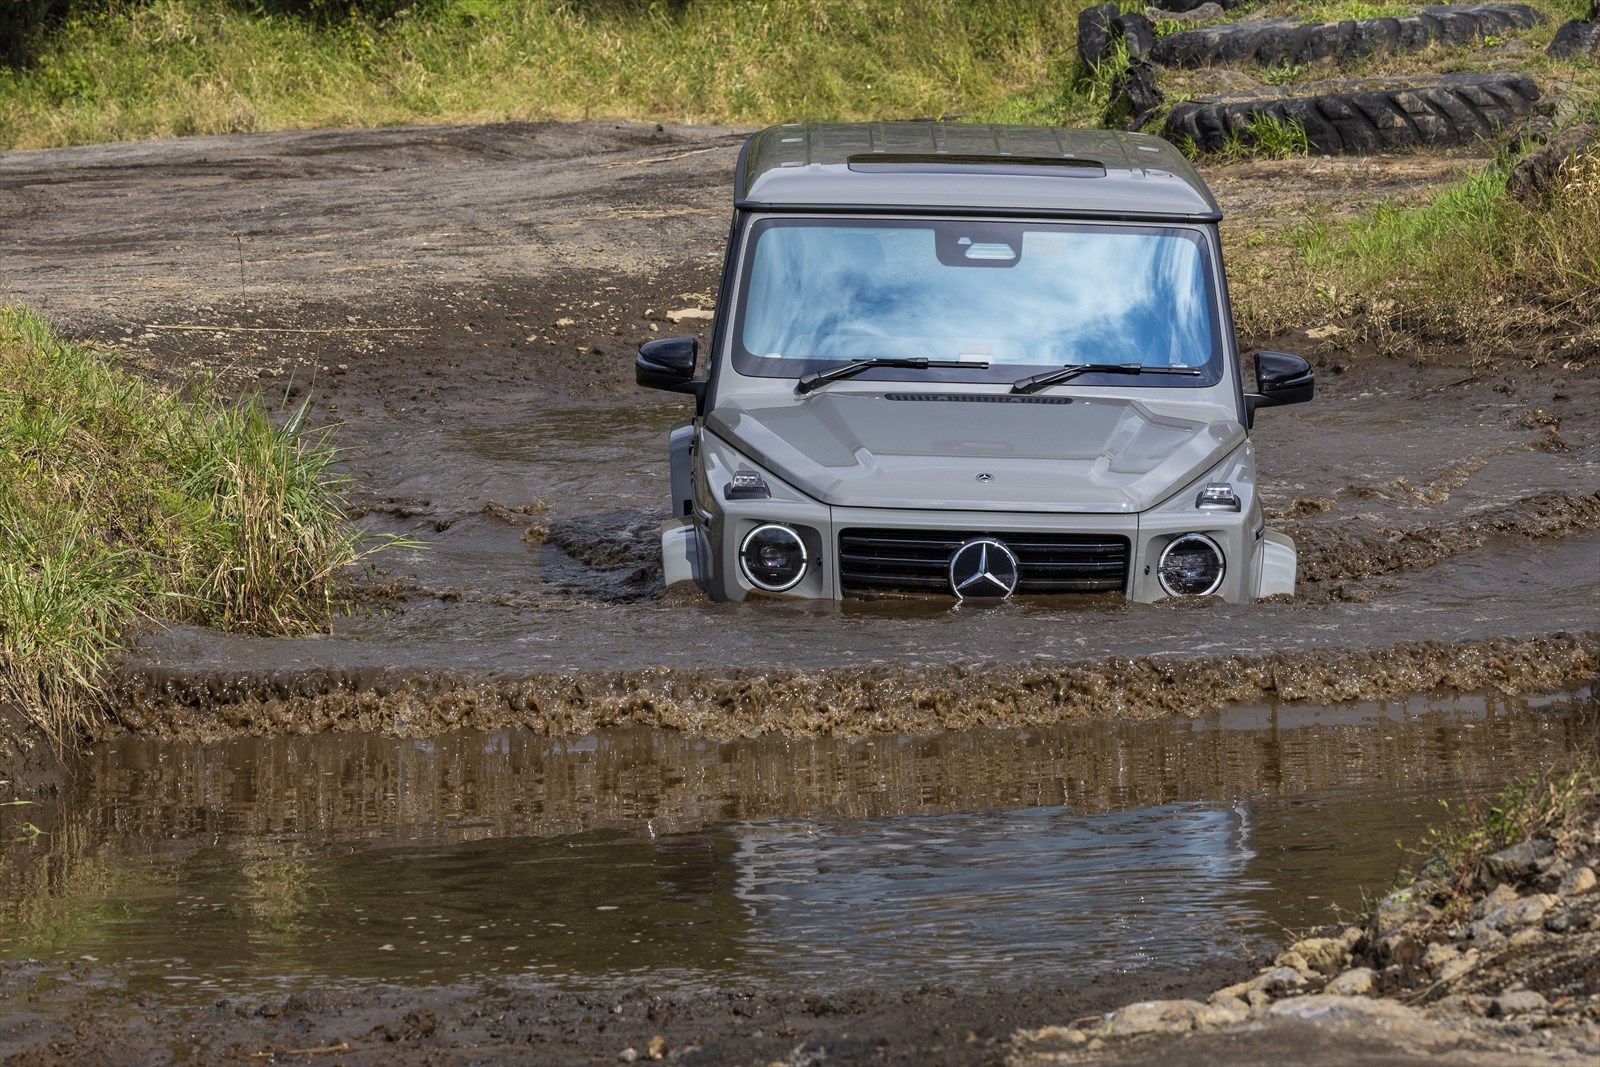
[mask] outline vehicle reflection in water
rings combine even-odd
[[[1332,708],[1250,708],[1193,721],[1101,723],[855,740],[773,737],[724,743],[637,729],[565,741],[526,733],[456,734],[422,742],[343,733],[189,746],[130,740],[97,749],[86,789],[55,808],[0,813],[7,840],[30,818],[47,833],[0,850],[0,955],[69,963],[89,955],[132,988],[197,996],[318,983],[508,981],[597,988],[648,979],[653,987],[714,982],[760,988],[1068,983],[1157,963],[1173,971],[1279,932],[1323,921],[1390,882],[1403,858],[1394,846],[1440,815],[1438,801],[1477,795],[1596,744],[1594,696],[1514,701],[1474,698]]]

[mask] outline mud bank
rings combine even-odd
[[[1592,1062],[1600,1056],[1600,856],[1600,794],[1592,777],[1583,786],[1588,800],[1551,828],[1463,866],[1438,857],[1423,866],[1420,877],[1383,898],[1363,923],[1296,942],[1254,977],[1197,999],[1135,1003],[1097,1019],[1014,1035],[1010,1067],[1088,1062],[1123,1064],[1186,1060],[1267,1063],[1297,1047],[1299,1062],[1363,1062],[1376,1054],[1385,1062],[1522,1063]]]
[[[212,740],[240,735],[356,730],[415,737],[461,728],[485,730],[519,726],[554,735],[577,736],[624,724],[677,729],[716,739],[776,732],[850,737],[879,732],[914,734],[982,726],[1042,724],[1097,717],[1144,719],[1167,715],[1195,716],[1228,704],[1268,699],[1333,703],[1433,690],[1527,692],[1577,687],[1600,673],[1600,632],[1451,643],[1418,642],[1373,649],[1188,659],[1148,657],[1089,665],[1011,664],[910,669],[888,666],[806,672],[698,671],[668,668],[610,673],[592,672],[506,677],[392,670],[190,674],[148,668],[134,669],[114,687],[103,738],[126,732],[176,739]]]

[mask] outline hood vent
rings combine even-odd
[[[892,401],[917,402],[950,402],[975,403],[1053,405],[1067,405],[1073,402],[1071,397],[1045,397],[1026,395],[983,393],[976,394],[905,392],[884,393],[885,399]]]

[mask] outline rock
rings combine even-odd
[[[1110,52],[1112,20],[1120,15],[1120,7],[1115,3],[1106,3],[1085,9],[1078,17],[1078,31],[1077,46],[1079,59],[1084,66],[1092,68],[1104,63]]]
[[[1219,20],[1225,17],[1225,12],[1221,5],[1208,0],[1186,11],[1169,10],[1157,7],[1146,7],[1145,15],[1154,22],[1197,23]]]
[[[1442,963],[1435,976],[1438,981],[1446,983],[1452,983],[1476,968],[1480,959],[1480,953],[1475,949],[1471,949],[1464,953]]]
[[[1361,996],[1369,994],[1374,987],[1375,973],[1368,967],[1355,967],[1340,974],[1327,984],[1325,991],[1327,994],[1341,996]]]
[[[1291,945],[1289,951],[1299,956],[1309,968],[1312,973],[1328,976],[1336,974],[1344,964],[1347,953],[1347,947],[1342,939],[1319,937],[1303,939]]]
[[[1408,890],[1402,888],[1390,894],[1380,901],[1372,916],[1373,932],[1375,937],[1381,939],[1397,931],[1410,920],[1415,911],[1415,905]]]
[[[1436,942],[1427,946],[1421,961],[1423,966],[1431,973],[1436,974],[1446,964],[1460,957],[1462,952],[1454,946],[1446,943]]]
[[[1546,936],[1542,929],[1535,927],[1525,927],[1510,935],[1507,947],[1514,951],[1524,951],[1543,941]]]
[[[1194,1027],[1196,1018],[1207,1006],[1196,1000],[1159,1000],[1132,1004],[1113,1012],[1106,1025],[1110,1033],[1121,1035],[1156,1033],[1175,1033],[1187,1031]]]
[[[1438,1015],[1482,1016],[1486,1006],[1480,1002],[1486,999],[1472,994],[1451,994],[1433,1002],[1429,1008]]]
[[[1286,967],[1292,969],[1304,978],[1310,978],[1317,973],[1299,953],[1292,949],[1279,954],[1274,961],[1274,967]]]
[[[1470,918],[1476,920],[1481,919],[1486,915],[1518,899],[1519,895],[1515,889],[1502,883],[1498,885],[1487,895],[1474,904],[1468,914]]]
[[[1490,1017],[1500,1018],[1548,1009],[1549,1005],[1544,996],[1533,990],[1521,990],[1504,993],[1490,1001],[1489,1012]]]
[[[1565,58],[1600,55],[1600,21],[1575,19],[1563,24],[1557,31],[1547,49],[1547,54],[1555,58]]]
[[[1560,901],[1552,894],[1534,894],[1508,903],[1488,913],[1480,922],[1492,929],[1508,934],[1527,926],[1541,922],[1546,914]]]
[[[709,321],[713,319],[714,313],[711,309],[697,308],[683,308],[666,312],[666,318],[671,322],[676,324],[686,321]]]
[[[668,1050],[668,1045],[664,1035],[656,1034],[651,1039],[648,1046],[647,1053],[649,1059],[657,1061],[665,1058]]]
[[[1403,966],[1412,966],[1422,961],[1424,954],[1424,944],[1416,937],[1408,933],[1399,933],[1380,940],[1377,945],[1378,955],[1382,961]]]
[[[1365,935],[1363,928],[1351,925],[1345,928],[1342,932],[1339,939],[1346,951],[1353,951]]]
[[[618,1061],[624,1063],[635,1063],[639,1058],[639,1054],[637,1050],[631,1046],[623,1049],[617,1056]]]
[[[1267,1011],[1269,1017],[1309,1022],[1421,1020],[1420,1013],[1393,1000],[1355,996],[1343,996],[1324,993],[1292,997],[1273,1004]]]
[[[1483,868],[1489,877],[1508,882],[1517,880],[1532,873],[1537,861],[1550,854],[1554,848],[1553,842],[1540,838],[1531,838],[1486,857],[1483,861]]]
[[[1507,940],[1506,936],[1482,920],[1471,925],[1471,939],[1474,948],[1483,953],[1497,952],[1506,946]]]
[[[1593,890],[1600,880],[1593,869],[1587,865],[1573,869],[1560,882],[1557,892],[1560,896],[1573,896],[1585,894]]]
[[[1250,1014],[1250,1007],[1243,1001],[1233,997],[1220,998],[1213,996],[1210,1002],[1194,1015],[1194,1024],[1196,1028],[1232,1025],[1246,1020]]]
[[[1562,913],[1545,918],[1544,928],[1548,931],[1555,934],[1565,934],[1572,928],[1572,919],[1570,914]]]
[[[1280,997],[1300,990],[1305,986],[1306,980],[1299,972],[1290,967],[1275,967],[1264,974],[1259,981],[1258,990],[1272,997]]]

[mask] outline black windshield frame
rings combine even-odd
[[[1055,219],[1005,219],[1004,223],[1028,230],[1176,237],[1193,242],[1202,263],[1201,277],[1209,322],[1209,354],[1196,376],[1103,374],[1091,373],[1074,378],[1071,386],[1111,386],[1140,389],[1206,389],[1223,381],[1228,349],[1225,325],[1229,320],[1219,276],[1221,265],[1212,228],[1178,222],[1125,223]],[[777,227],[842,227],[926,229],[940,223],[971,224],[986,221],[975,217],[939,215],[886,217],[878,215],[853,214],[845,215],[770,215],[745,219],[737,262],[737,301],[723,340],[735,371],[749,377],[791,379],[851,362],[844,358],[773,358],[749,352],[743,344],[756,251],[762,234]],[[1057,369],[1059,362],[1026,363],[998,362],[986,370],[945,368],[876,368],[852,377],[851,381],[919,381],[942,384],[1010,384],[1019,377]]]

